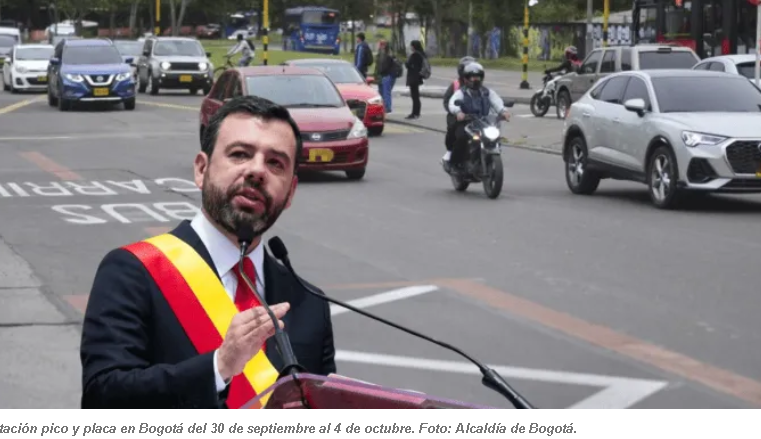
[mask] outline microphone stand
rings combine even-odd
[[[458,354],[478,367],[482,375],[482,384],[504,396],[518,409],[530,409],[534,408],[527,400],[511,387],[500,374],[464,352],[458,348],[447,343],[442,342],[367,312],[348,304],[328,296],[321,291],[315,291],[304,283],[296,273],[291,264],[285,246],[278,237],[274,237],[269,240],[270,249],[275,257],[280,260],[302,287],[311,294],[321,299],[345,308],[384,324],[390,326],[444,348]]]

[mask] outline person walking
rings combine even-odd
[[[387,114],[392,112],[392,94],[396,79],[395,68],[396,61],[390,51],[390,47],[384,39],[379,42],[379,48],[377,58],[378,60],[376,64],[375,76],[378,80],[379,91],[383,100],[385,111]]]

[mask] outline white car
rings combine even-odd
[[[755,80],[755,54],[737,54],[733,55],[726,55],[707,58],[702,60],[692,68],[695,70],[705,70],[723,72],[742,75],[751,80]]]
[[[3,86],[4,90],[13,92],[20,91],[42,91],[46,90],[48,81],[47,72],[49,61],[54,53],[54,46],[43,44],[23,44],[14,46],[10,54],[6,57],[3,70]]]

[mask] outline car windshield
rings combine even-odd
[[[328,78],[320,75],[263,75],[261,76],[251,76],[246,78],[249,94],[261,97],[286,107],[340,107],[344,106],[342,98]]]
[[[740,63],[736,65],[739,74],[749,79],[755,79],[755,62],[743,62],[745,63]]]
[[[136,56],[140,55],[143,47],[143,43],[136,41],[115,41],[114,44],[119,52],[124,56]]]
[[[761,112],[761,91],[743,77],[728,77],[724,75],[718,75],[714,77],[683,77],[653,78],[652,82],[660,110],[664,113],[685,112]]]
[[[683,51],[660,52],[656,51],[641,51],[639,54],[639,70],[662,69],[692,69],[699,61],[691,52]]]
[[[17,37],[10,35],[0,35],[0,48],[4,48],[7,49],[11,48],[18,43],[18,41]]]
[[[51,47],[21,47],[16,49],[16,60],[47,60],[51,58],[54,53],[54,49]]]
[[[101,64],[119,64],[123,62],[121,56],[114,46],[108,45],[91,45],[89,46],[73,46],[65,47],[63,53],[63,61],[65,64],[76,65]]]
[[[155,46],[153,53],[156,56],[178,56],[201,57],[206,55],[201,44],[196,41],[175,40],[173,41],[159,41]]]
[[[298,66],[306,68],[313,68],[322,71],[328,76],[330,80],[337,84],[344,83],[351,83],[356,84],[365,82],[357,70],[351,64],[337,63],[324,64],[316,63],[299,63]]]

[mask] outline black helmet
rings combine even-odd
[[[484,69],[482,65],[474,61],[465,65],[463,72],[463,78],[468,87],[473,88],[479,88],[484,79],[485,75]]]
[[[473,62],[475,62],[475,58],[471,56],[466,56],[462,58],[461,58],[458,64],[457,68],[458,78],[463,79],[464,71],[465,66]]]

